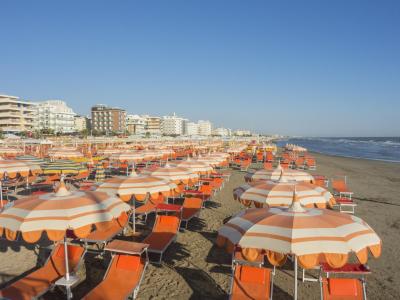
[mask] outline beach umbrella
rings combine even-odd
[[[152,176],[162,178],[175,183],[178,184],[182,182],[185,184],[193,183],[197,182],[199,178],[198,174],[190,170],[185,168],[172,166],[168,164],[167,164],[163,167],[161,167],[156,169],[152,171],[144,171],[144,173],[148,173]]]
[[[38,157],[31,155],[21,155],[23,156],[18,156],[17,155],[16,160],[18,160],[29,163],[30,164],[36,164],[40,165],[46,162],[42,159]]]
[[[74,148],[64,147],[61,148],[53,148],[48,151],[48,154],[51,159],[56,159],[54,158],[61,159],[81,158],[82,158],[83,154]]]
[[[379,257],[381,253],[381,240],[371,227],[361,219],[352,215],[340,213],[332,210],[302,207],[295,191],[292,203],[289,208],[262,208],[248,209],[239,213],[218,230],[217,246],[224,247],[231,253],[237,245],[241,248],[243,257],[250,261],[254,261],[259,253],[264,253],[270,263],[276,266],[283,265],[287,255],[294,256],[295,284],[295,300],[297,297],[297,262],[305,269],[314,267],[324,261],[334,268],[339,268],[346,264],[351,253],[355,254],[361,264],[366,264],[368,257],[368,249],[374,257]]]
[[[104,148],[106,149],[101,149],[97,151],[97,155],[104,156],[104,157],[108,157],[112,155],[114,155],[121,152],[121,149],[113,148]]]
[[[24,152],[24,150],[19,148],[4,147],[0,147],[0,155],[8,155],[12,156],[25,153]]]
[[[149,194],[153,197],[161,193],[166,196],[170,196],[177,187],[175,183],[161,178],[147,175],[138,175],[134,171],[128,176],[120,176],[107,179],[97,188],[97,191],[112,193],[117,195],[124,201],[129,201],[133,198],[134,202],[132,207],[135,208],[135,200],[144,201]],[[134,231],[135,233],[135,222],[133,219]],[[134,219],[134,213],[133,216]]]
[[[292,202],[293,193],[296,189],[299,201],[303,206],[310,207],[316,206],[320,208],[332,207],[336,203],[332,194],[327,190],[319,186],[307,182],[285,181],[282,177],[277,181],[258,181],[243,185],[235,189],[234,190],[234,197],[240,200],[245,205],[249,207],[253,201],[258,206],[262,206],[262,204],[266,204],[270,206],[289,206]]]
[[[144,154],[140,152],[119,152],[121,153],[117,153],[110,156],[109,159],[113,161],[125,162],[132,163],[137,163],[143,161],[145,158]],[[127,177],[129,174],[129,165],[127,165],[126,172]]]
[[[208,164],[200,161],[192,160],[189,157],[187,160],[174,163],[175,166],[185,168],[190,170],[198,174],[208,174],[212,172],[213,170],[213,168]]]
[[[83,167],[80,163],[71,161],[72,160],[58,160],[54,161],[45,163],[42,165],[42,169],[44,174],[76,174],[88,172],[87,168]]]
[[[272,170],[266,170],[264,169],[253,172],[249,172],[245,175],[245,179],[248,183],[249,181],[266,180],[277,180],[281,179],[288,181],[301,181],[313,183],[314,181],[314,177],[308,173],[303,171],[296,170],[290,169],[284,170],[279,163],[278,167]]]
[[[74,235],[79,238],[84,238],[88,236],[94,227],[105,229],[110,225],[110,221],[119,218],[121,214],[130,210],[130,206],[125,203],[115,196],[103,192],[77,191],[68,191],[65,186],[62,179],[60,186],[56,193],[50,193],[42,195],[32,196],[15,201],[11,207],[7,208],[0,213],[0,235],[4,234],[8,240],[15,240],[20,233],[26,242],[33,243],[38,242],[41,237],[43,232],[46,232],[48,239],[52,241],[59,241],[64,239],[64,248],[66,261],[65,265],[66,269],[66,279],[69,280],[68,259],[66,236],[67,229],[73,231]]]
[[[98,182],[103,182],[105,179],[105,171],[102,163],[98,163],[96,164],[95,175],[95,181]]]

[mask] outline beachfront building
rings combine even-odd
[[[141,116],[144,117],[146,121],[145,126],[145,133],[147,133],[151,135],[161,135],[162,131],[162,121],[160,117],[144,115],[145,116]]]
[[[138,115],[127,115],[126,122],[126,129],[129,133],[131,135],[140,135],[145,133],[146,120],[147,119]]]
[[[92,130],[103,133],[110,133],[112,132],[117,133],[121,133],[125,132],[126,128],[126,111],[120,108],[113,107],[109,107],[105,105],[101,104],[94,105],[91,110]]]
[[[184,134],[185,130],[185,124],[188,120],[180,117],[177,117],[175,113],[171,116],[164,116],[162,119],[162,127],[161,125],[163,135],[175,136],[179,136]]]
[[[209,121],[204,120],[200,120],[198,121],[199,131],[199,135],[202,136],[210,136],[212,133],[212,123]]]
[[[25,101],[21,101],[18,97],[6,95],[0,95],[0,129],[5,133],[15,133],[27,131],[33,131],[36,126],[36,104],[31,102]]]
[[[75,115],[74,118],[74,128],[76,132],[80,132],[88,129],[87,125],[88,121],[86,117],[78,115]]]
[[[235,132],[234,130],[234,135],[237,136],[250,136],[252,135],[251,131],[247,130],[236,130]]]
[[[226,128],[219,127],[214,129],[212,134],[215,136],[219,136],[223,137],[230,136],[231,134],[231,130]]]
[[[186,122],[185,125],[185,135],[190,136],[195,136],[199,135],[199,127],[198,123],[190,122]]]
[[[37,109],[37,119],[38,129],[43,130],[50,130],[56,133],[71,133],[75,132],[75,113],[64,101],[60,100],[46,100],[48,101],[38,102],[36,107]]]

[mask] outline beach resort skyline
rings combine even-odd
[[[374,2],[354,1],[285,3],[225,1],[185,2],[181,1],[148,3],[140,2],[114,4],[94,1],[59,3],[43,1],[33,3],[8,1],[0,4],[5,16],[0,20],[2,41],[7,47],[0,48],[0,87],[2,91],[26,99],[63,99],[81,114],[87,114],[92,104],[103,103],[123,107],[132,113],[166,115],[174,112],[193,120],[207,118],[230,128],[245,128],[262,133],[277,133],[285,135],[326,136],[398,136],[400,103],[400,34],[399,1]]]

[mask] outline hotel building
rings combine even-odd
[[[4,95],[0,95],[0,128],[3,132],[8,133],[16,133],[26,131],[31,131],[35,130],[36,122],[36,104],[34,103],[19,100],[19,97]]]
[[[105,105],[99,104],[94,106],[93,106],[91,110],[92,130],[100,132],[106,132],[104,133],[114,132],[121,133],[126,130],[126,111],[120,108],[110,107]]]

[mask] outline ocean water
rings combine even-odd
[[[277,142],[277,146],[283,146],[287,143],[290,143],[305,147],[310,151],[339,156],[360,158],[396,162],[400,162],[400,137],[348,137],[326,138],[322,137],[320,138],[293,138],[281,140]]]

